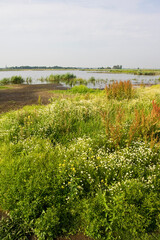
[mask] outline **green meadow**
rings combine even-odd
[[[102,90],[88,89],[85,85],[75,86],[69,90],[59,91],[54,91],[54,97],[47,106],[39,105],[27,106],[20,110],[8,112],[0,115],[0,209],[6,216],[0,220],[0,235],[2,240],[27,240],[34,236],[39,240],[53,240],[60,236],[66,236],[80,232],[94,239],[105,240],[140,240],[152,240],[160,238],[160,106],[160,86],[133,88],[130,82],[115,82]]]

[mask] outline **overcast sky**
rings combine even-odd
[[[9,66],[20,66],[24,65],[37,66],[53,66],[57,65],[62,66],[89,67],[105,67],[119,64],[125,67],[156,68],[160,68],[160,0],[0,0],[0,67]]]

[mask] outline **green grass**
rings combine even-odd
[[[160,126],[159,122],[160,90],[159,86],[148,88],[140,88],[136,90],[136,96],[121,100],[114,98],[108,99],[105,91],[91,90],[84,86],[78,86],[66,91],[54,91],[55,95],[48,106],[29,106],[17,111],[6,113],[0,116],[0,209],[8,211],[9,217],[0,222],[0,235],[2,240],[9,239],[29,239],[32,234],[36,235],[39,240],[45,239],[50,240],[59,236],[83,232],[92,238],[101,240],[112,239],[127,239],[136,240],[143,239],[148,240],[159,239],[160,215],[160,196],[159,192],[160,182],[160,160],[159,138]],[[144,118],[151,119],[146,122],[140,121],[135,116],[135,110]],[[135,132],[134,138],[130,141],[131,129]]]
[[[116,74],[120,73],[118,74],[123,73],[127,74],[142,75],[147,75],[151,76],[156,75],[160,75],[160,69],[107,69],[103,68],[105,69],[90,69],[90,71],[98,72],[105,73],[103,72],[112,73],[118,73]]]
[[[10,78],[4,78],[1,80],[0,81],[0,85],[16,84],[21,84],[25,82],[25,80],[20,76],[13,76]]]
[[[6,89],[10,88],[5,86],[0,86],[0,90]]]

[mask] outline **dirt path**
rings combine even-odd
[[[12,88],[0,90],[0,113],[6,112],[12,110],[16,110],[21,108],[26,105],[38,104],[38,100],[40,97],[41,103],[45,105],[49,103],[49,99],[51,98],[53,94],[48,92],[50,91],[48,90],[63,90],[68,89],[59,84],[39,84],[35,85],[17,85],[11,86]]]

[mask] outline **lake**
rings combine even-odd
[[[97,80],[96,81],[95,85],[90,83],[89,82],[88,87],[93,88],[103,88],[107,85],[105,84],[115,81],[121,81],[119,80],[125,81],[129,80],[134,84],[138,84],[142,83],[149,84],[154,84],[160,82],[160,76],[150,76],[142,75],[124,74],[104,73],[90,72],[78,70],[44,70],[46,71],[38,70],[26,70],[22,71],[0,71],[0,81],[4,78],[8,78],[16,75],[21,76],[25,79],[28,77],[32,77],[32,84],[41,84],[43,83],[39,80],[42,76],[43,78],[47,77],[52,74],[54,75],[59,74],[73,73],[75,75],[79,78],[82,78],[87,80],[92,77],[93,77]]]

